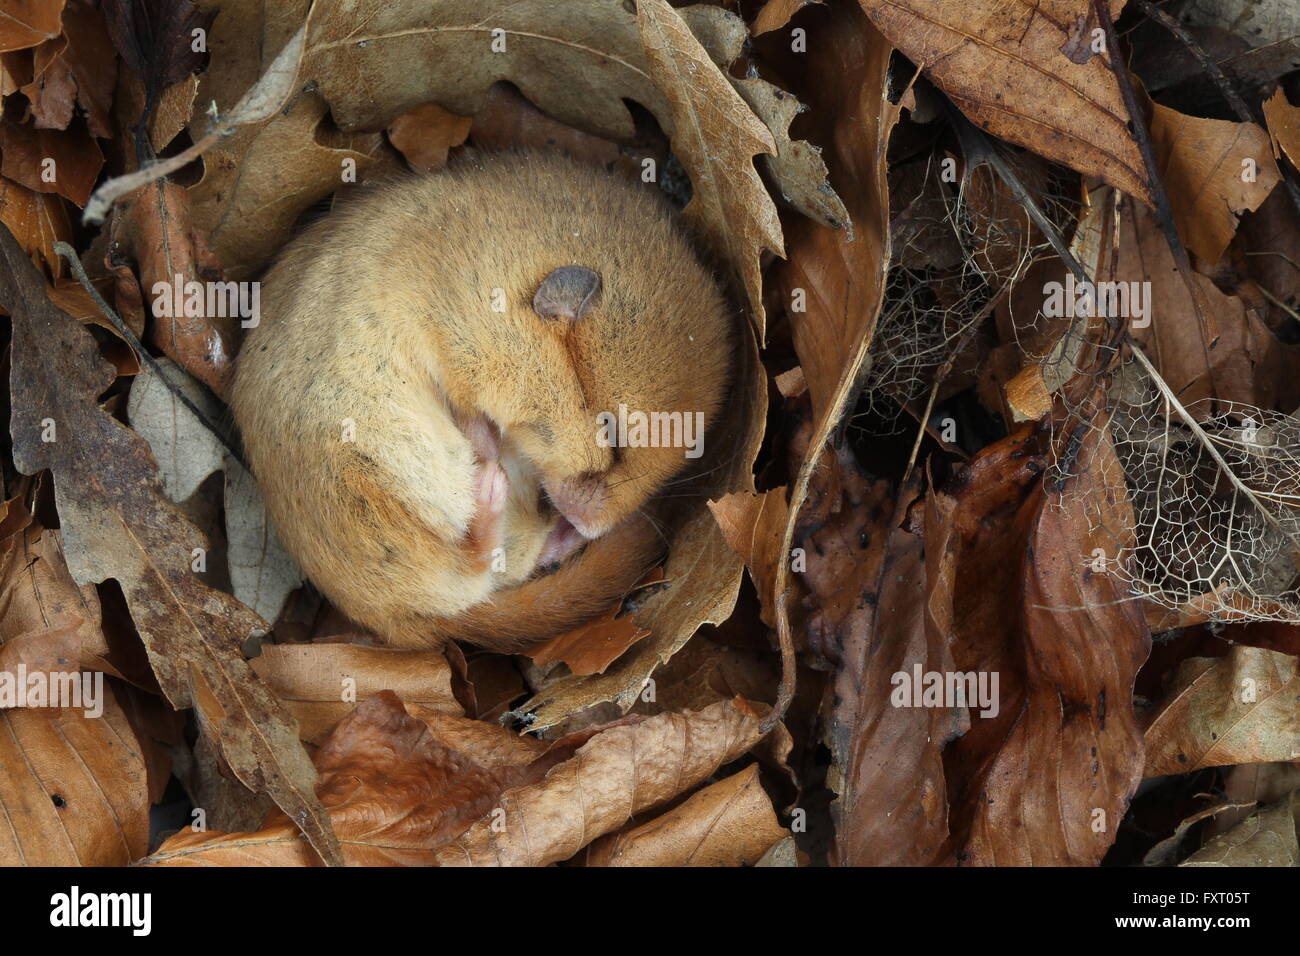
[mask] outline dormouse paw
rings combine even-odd
[[[496,459],[481,462],[476,480],[475,511],[466,536],[465,550],[474,573],[486,572],[491,565],[496,551],[501,547],[503,538],[503,519],[506,508],[509,490],[506,474]]]

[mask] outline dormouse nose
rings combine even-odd
[[[606,512],[609,501],[608,486],[600,474],[588,473],[557,482],[544,484],[547,494],[556,508],[584,537],[591,538],[598,536],[607,530]]]
[[[576,321],[586,316],[599,300],[602,288],[601,276],[592,269],[580,266],[564,266],[554,270],[543,279],[533,298],[533,308],[536,314],[543,318]]]

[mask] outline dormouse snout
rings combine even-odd
[[[551,271],[542,281],[533,298],[533,309],[541,318],[577,320],[588,314],[600,298],[602,283],[600,274],[593,270],[582,266],[564,266]]]
[[[599,474],[586,474],[553,483],[549,482],[544,483],[547,494],[555,508],[586,538],[594,538],[608,530],[607,511],[610,497],[608,487]]]

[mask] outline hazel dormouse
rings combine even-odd
[[[244,341],[237,362],[231,405],[249,463],[282,543],[319,590],[347,615],[397,647],[437,646],[453,637],[499,651],[514,651],[572,628],[616,604],[662,554],[664,543],[648,507],[700,454],[699,442],[726,397],[736,336],[734,311],[655,187],[556,154],[472,154],[443,171],[371,188],[304,230],[263,278],[261,322]],[[650,435],[628,435],[627,420],[659,423]]]

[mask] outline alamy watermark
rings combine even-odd
[[[980,707],[979,716],[987,718],[996,717],[999,711],[998,693],[999,685],[999,672],[955,672],[923,671],[921,663],[916,663],[911,672],[899,671],[890,676],[894,689],[890,695],[890,703],[896,707]]]
[[[41,670],[30,670],[21,662],[14,671],[0,671],[0,709],[25,708],[67,708],[82,709],[86,718],[97,718],[103,715],[104,693],[103,673],[96,671],[49,672]]]
[[[625,447],[640,448],[679,447],[685,449],[685,458],[697,460],[703,453],[703,442],[705,427],[703,412],[674,412],[629,410],[628,405],[620,403],[617,412],[601,412],[596,417],[597,426],[596,441],[600,447]]]
[[[254,328],[260,323],[260,281],[187,281],[182,274],[176,274],[171,281],[160,280],[151,287],[153,315],[157,318],[197,317],[240,318],[242,328]]]

